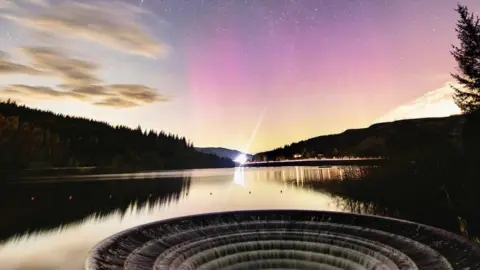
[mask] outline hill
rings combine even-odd
[[[420,155],[427,152],[433,153],[425,150],[436,149],[432,152],[443,150],[456,151],[461,151],[461,135],[465,117],[458,115],[448,117],[415,119],[403,120],[392,122],[375,124],[367,128],[361,129],[351,129],[339,134],[314,137],[310,139],[290,144],[273,150],[255,154],[253,160],[275,160],[292,159],[296,154],[300,154],[304,158],[323,156],[327,157],[344,156],[373,157],[387,157],[410,156]]]
[[[250,159],[252,155],[241,152],[242,151],[235,150],[219,147],[196,147],[196,150],[204,153],[213,154],[220,157],[225,158],[227,158],[231,160],[235,160],[239,155],[244,154]]]
[[[106,123],[82,118],[66,116],[18,105],[13,102],[0,102],[0,171],[19,171],[29,168],[74,167],[99,167],[122,171],[141,170],[173,169],[217,167],[230,167],[234,166],[232,161],[209,154],[196,151],[192,143],[188,142],[185,138],[163,132],[147,131],[140,128],[134,129],[123,126],[112,126]]]

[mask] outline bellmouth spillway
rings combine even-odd
[[[87,270],[117,269],[239,269],[387,269],[480,269],[480,247],[457,235],[432,227],[402,220],[346,213],[292,210],[255,210],[217,213],[189,216],[160,221],[140,226],[121,232],[106,239],[93,248],[89,254],[85,266]]]

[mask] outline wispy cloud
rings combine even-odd
[[[21,64],[14,63],[7,60],[1,59],[0,60],[0,76],[3,75],[25,74],[28,75],[39,75],[43,73],[31,67],[26,66]]]
[[[113,98],[108,98],[101,101],[95,103],[95,105],[100,106],[111,107],[120,109],[125,108],[129,108],[134,107],[139,105],[136,103],[116,97],[111,97]]]
[[[137,102],[144,103],[151,103],[157,101],[167,101],[170,99],[166,97],[158,95],[158,94],[154,89],[144,86],[140,85],[120,84],[116,84],[114,85],[110,85],[109,88],[111,91],[117,93],[124,98]]]
[[[18,85],[11,85],[2,90],[2,92],[14,96],[27,96],[31,98],[55,98],[70,97],[74,96],[72,93],[59,91],[52,89],[54,88],[40,86]]]
[[[73,98],[99,106],[109,107],[118,109],[135,107],[150,103],[171,100],[167,97],[159,94],[157,90],[140,84],[119,84],[105,85],[95,74],[99,68],[95,63],[88,61],[71,57],[60,51],[52,48],[38,47],[22,48],[22,51],[25,55],[30,60],[31,66],[20,64],[10,61],[8,53],[0,52],[0,74],[48,75],[59,78],[62,83],[55,87],[36,86],[21,84],[16,84],[6,87],[0,91],[1,96],[10,96],[40,99],[54,99]]]
[[[150,89],[142,85],[115,85],[115,87],[98,85],[83,86],[75,88],[67,88],[64,84],[62,89],[57,89],[50,87],[23,85],[19,84],[17,85],[11,85],[0,90],[0,96],[15,97],[25,97],[39,99],[53,99],[74,98],[83,101],[91,102],[93,105],[116,108],[119,109],[137,107],[142,105],[159,101],[167,101],[169,99],[160,95],[155,92],[142,92],[138,91],[138,96],[133,97],[125,95],[124,92],[117,91],[122,88],[129,89]]]
[[[83,39],[127,53],[148,57],[155,58],[163,56],[167,50],[167,46],[154,38],[139,22],[139,15],[144,13],[142,9],[120,2],[97,2],[93,4],[82,3],[73,1],[65,1],[56,5],[48,5],[48,2],[37,0],[28,0],[40,3],[43,8],[36,8],[34,13],[28,9],[10,8],[12,12],[4,13],[2,17],[40,32],[46,32],[58,35],[62,37],[66,36]]]
[[[433,91],[428,92],[412,101],[406,104],[397,107],[375,121],[376,122],[387,122],[405,119],[432,117],[443,117],[461,113],[460,110],[454,102],[453,97],[454,89],[450,86],[460,87],[454,83],[447,82],[444,86]]]
[[[74,85],[60,85],[63,89],[67,89],[76,94],[80,96],[84,96],[85,98],[86,99],[90,97],[108,97],[113,95],[113,93],[109,92],[108,91],[106,87],[102,85],[80,85],[82,86]]]
[[[15,2],[11,1],[2,0],[1,2],[0,0],[0,10],[17,10],[19,7]]]
[[[103,82],[93,74],[97,71],[98,67],[95,63],[69,57],[60,51],[49,48],[39,47],[22,48],[23,53],[30,59],[35,67],[62,78],[63,83],[74,85],[88,85]]]
[[[3,75],[23,74],[30,75],[37,75],[42,74],[42,72],[32,67],[10,61],[8,53],[1,51],[0,52],[0,76]]]
[[[49,1],[45,0],[22,0],[20,1],[24,1],[31,4],[40,6],[44,6],[44,7],[49,5]]]

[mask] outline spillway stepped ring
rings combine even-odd
[[[107,238],[90,251],[85,266],[87,270],[118,270],[215,269],[324,269],[328,270],[349,269],[412,269],[454,269],[471,270],[480,269],[480,247],[457,235],[435,228],[402,220],[344,213],[315,211],[269,210],[214,213],[176,218],[152,223],[133,228]]]

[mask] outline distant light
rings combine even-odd
[[[234,160],[234,162],[238,163],[242,165],[246,163],[247,161],[247,156],[245,154],[241,154],[237,156]]]

